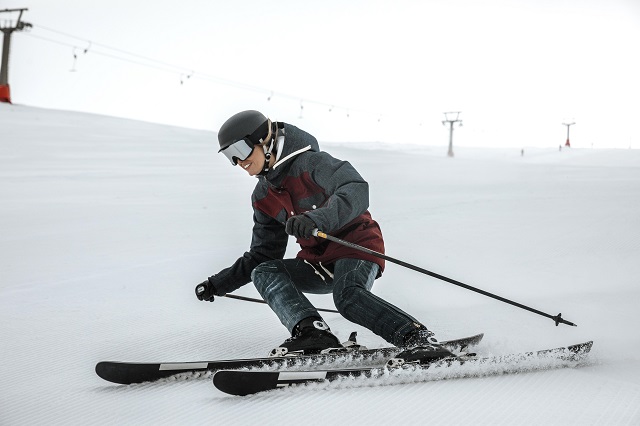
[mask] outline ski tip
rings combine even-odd
[[[111,362],[103,361],[96,364],[95,369],[96,374],[101,378],[107,381],[114,383],[122,384],[126,384],[126,381],[122,380],[124,379],[118,375],[116,370],[113,367],[113,363]]]
[[[278,388],[278,372],[251,372],[251,374],[245,374],[247,371],[221,370],[215,373],[213,377],[213,384],[219,390],[225,393],[238,396],[246,396],[261,392]]]
[[[101,361],[96,364],[95,371],[99,377],[106,381],[117,384],[128,385],[152,381],[167,377],[176,373],[171,371],[164,372],[158,371],[158,364],[141,364],[110,361]]]
[[[449,348],[460,349],[465,349],[470,346],[476,346],[481,342],[484,337],[484,333],[480,333],[475,335],[459,339],[448,340],[446,341],[441,341],[440,343],[445,346]]]
[[[130,379],[128,370],[120,368],[119,363],[107,361],[103,361],[96,364],[95,371],[98,376],[104,380],[113,383],[126,385],[131,384],[135,382]]]
[[[592,340],[573,345],[568,346],[567,349],[571,352],[577,356],[584,356],[590,352],[592,348],[594,342]]]
[[[591,340],[586,342],[581,345],[583,348],[588,349],[590,350],[592,347],[594,342]]]

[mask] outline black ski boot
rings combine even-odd
[[[454,358],[457,356],[440,344],[434,336],[434,333],[423,327],[422,327],[410,333],[405,337],[404,345],[405,349],[387,362],[387,367],[397,367],[407,363],[428,364],[447,358]]]
[[[329,349],[338,348],[344,348],[336,336],[332,334],[328,326],[321,318],[315,317],[310,317],[299,322],[294,328],[292,337],[286,340],[279,347],[272,350],[269,355],[270,357],[291,356],[317,354],[324,352]]]

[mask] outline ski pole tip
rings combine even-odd
[[[554,320],[556,326],[557,326],[561,323],[571,326],[577,327],[577,324],[575,324],[566,320],[561,317],[561,313],[560,313],[556,316],[551,318]]]

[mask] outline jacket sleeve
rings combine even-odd
[[[324,151],[309,156],[311,167],[310,174],[315,183],[324,189],[328,197],[324,205],[320,208],[304,213],[315,222],[319,230],[329,233],[339,230],[360,215],[366,212],[369,206],[369,185],[349,162],[336,159]]]
[[[216,289],[216,295],[222,296],[235,290],[251,282],[251,273],[256,266],[266,261],[276,259],[282,259],[286,251],[288,236],[285,231],[284,225],[280,223],[256,209],[254,209],[254,222],[252,240],[250,249],[230,267],[223,270],[208,279]]]

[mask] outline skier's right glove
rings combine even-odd
[[[290,217],[287,221],[285,225],[285,232],[290,235],[294,236],[299,239],[309,239],[313,234],[313,230],[317,229],[317,227],[313,220],[304,214],[301,214]]]
[[[202,301],[207,301],[212,302],[214,301],[214,297],[217,293],[216,289],[209,279],[196,286],[195,291],[197,298]]]

